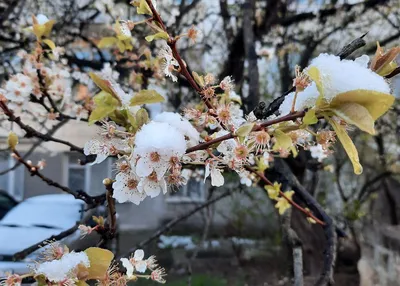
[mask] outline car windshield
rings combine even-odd
[[[15,226],[24,226],[31,227],[33,226],[47,228],[52,228],[67,229],[73,226],[76,222],[80,220],[82,215],[81,211],[82,209],[82,204],[78,203],[65,203],[67,204],[57,203],[53,204],[49,202],[31,202],[27,201],[20,204],[15,207],[10,211],[6,215],[0,222],[0,225]]]

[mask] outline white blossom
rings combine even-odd
[[[113,184],[113,190],[114,188],[113,197],[120,203],[124,202],[129,201],[137,205],[144,200],[146,196],[143,192],[139,185],[140,183],[140,177],[137,176],[134,169],[132,169],[125,172],[121,172],[116,175],[115,181]]]
[[[23,103],[27,101],[33,89],[33,84],[31,78],[21,73],[19,73],[15,75],[6,83],[5,88],[2,92],[6,98],[12,102],[19,103]]]
[[[145,194],[153,198],[157,196],[162,192],[165,194],[167,193],[167,184],[164,178],[162,177],[158,177],[150,175],[151,176],[143,177],[140,183],[140,186],[143,190]]]
[[[233,80],[231,76],[226,76],[220,83],[220,85],[219,85],[221,89],[225,91],[229,91],[233,89],[234,87],[234,85]]]
[[[320,162],[324,159],[328,157],[327,152],[323,149],[322,145],[318,144],[314,146],[311,146],[309,149],[311,153],[311,156],[316,159]]]
[[[86,156],[91,155],[97,155],[95,161],[91,163],[91,165],[96,164],[98,164],[104,161],[109,156],[115,153],[119,150],[124,150],[127,146],[125,141],[117,139],[111,139],[113,140],[107,139],[93,139],[86,142],[84,148],[84,153]]]
[[[222,172],[215,164],[207,163],[205,167],[205,172],[204,183],[206,179],[206,178],[211,175],[211,185],[214,186],[219,187],[223,185],[224,183],[224,178],[222,174],[220,173]]]
[[[165,43],[164,43],[158,54],[158,59],[159,57],[162,61],[161,65],[160,65],[163,72],[167,77],[171,77],[172,81],[175,82],[177,81],[177,77],[171,72],[176,68],[173,67],[179,67],[179,64],[175,58],[173,57],[171,48]]]
[[[147,260],[144,260],[144,251],[141,249],[137,249],[134,254],[134,256],[129,259],[125,258],[121,258],[120,260],[122,264],[126,269],[126,274],[128,277],[132,277],[134,272],[136,271],[142,273],[146,272],[147,266]],[[149,262],[153,263],[154,257],[151,257],[151,261]]]

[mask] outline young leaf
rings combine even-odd
[[[153,14],[149,6],[145,0],[140,0],[140,3],[138,7],[137,8],[137,13],[140,14],[153,15]]]
[[[307,111],[303,119],[303,123],[307,125],[312,125],[318,122],[318,119],[315,114],[315,109],[311,109]]]
[[[163,39],[168,40],[169,38],[169,37],[168,33],[167,33],[163,31],[164,32],[159,32],[155,34],[151,35],[149,35],[145,37],[146,41],[151,42],[156,39]]]
[[[203,87],[205,85],[204,78],[204,77],[199,75],[197,72],[193,71],[192,74],[192,75],[195,80],[197,84],[199,84],[200,87]]]
[[[354,103],[345,103],[332,109],[335,114],[340,117],[348,123],[356,126],[360,129],[374,136],[375,132],[374,125],[374,121],[367,109],[361,105]]]
[[[147,110],[143,108],[139,109],[136,114],[136,119],[137,127],[139,128],[143,125],[149,122],[149,116]]]
[[[118,40],[117,38],[113,37],[105,37],[101,39],[97,45],[99,49],[103,48],[107,48],[112,46],[116,44]]]
[[[16,146],[19,142],[18,141],[18,136],[12,131],[10,131],[8,137],[7,141],[8,145],[11,150],[14,150]]]
[[[114,111],[119,105],[119,103],[117,99],[116,99],[110,94],[104,91],[102,91],[92,98],[96,106],[95,108],[90,115],[89,120],[89,125],[106,117]]]
[[[246,137],[252,130],[255,124],[256,123],[246,123],[241,126],[235,131],[235,135],[239,136],[240,137]]]
[[[110,94],[113,94],[113,90],[111,89],[111,85],[109,81],[103,79],[95,73],[91,72],[90,71],[89,75],[95,84],[102,90]]]
[[[273,135],[275,139],[276,140],[274,145],[273,148],[274,151],[278,150],[281,148],[284,150],[286,150],[292,147],[293,143],[291,137],[282,131],[278,129],[274,131]]]
[[[88,269],[89,273],[87,278],[88,280],[93,279],[103,279],[114,257],[114,255],[112,252],[108,250],[95,247],[90,247],[84,251],[87,255],[89,259],[90,263],[90,267]]]
[[[333,99],[330,105],[334,108],[345,103],[356,103],[366,108],[373,119],[374,120],[378,119],[381,116],[388,111],[389,108],[393,105],[395,98],[393,95],[379,92],[370,90],[364,90],[360,89],[339,94]]]
[[[307,74],[315,83],[317,87],[318,93],[319,91],[319,96],[316,102],[316,106],[318,106],[322,103],[324,94],[323,87],[321,80],[320,73],[317,67],[311,66],[311,67],[307,69]]]
[[[88,124],[90,125],[94,123],[103,119],[113,112],[116,108],[115,106],[98,106],[92,111],[89,117]]]
[[[331,125],[336,133],[337,136],[350,159],[353,165],[353,167],[354,173],[358,175],[362,173],[363,169],[359,161],[358,152],[354,144],[344,128],[337,122],[336,121],[329,118],[328,121]]]
[[[134,96],[131,100],[130,102],[130,106],[140,105],[154,103],[162,102],[165,100],[164,97],[154,90],[142,90],[137,93]]]
[[[46,39],[42,41],[52,50],[54,50],[56,47],[55,43],[49,39]]]

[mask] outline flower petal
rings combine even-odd
[[[150,163],[147,159],[147,157],[142,157],[137,161],[136,170],[136,174],[140,177],[146,177],[151,174],[152,170],[153,171],[152,167]]]
[[[137,249],[134,253],[134,259],[137,260],[143,260],[144,256],[144,251],[141,249]]]

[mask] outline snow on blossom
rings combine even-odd
[[[48,261],[37,265],[35,272],[36,275],[43,275],[49,280],[53,282],[59,282],[63,281],[67,279],[76,278],[76,272],[74,271],[78,265],[82,265],[86,267],[90,267],[90,262],[88,256],[83,252],[72,252],[63,255],[59,260]]]
[[[120,75],[119,72],[113,69],[112,68],[110,63],[104,63],[102,70],[99,72],[104,75],[105,75],[109,78],[112,78],[114,80],[118,80]]]
[[[145,199],[146,195],[143,191],[139,185],[140,183],[140,177],[138,177],[134,169],[130,169],[125,172],[119,172],[116,176],[115,181],[113,184],[113,190],[114,188],[113,196],[119,203],[123,203],[129,201],[137,205],[139,205],[141,201]]]
[[[328,157],[326,150],[324,150],[321,144],[316,144],[318,145],[312,146],[309,149],[311,153],[311,156],[316,159],[320,162],[324,159]]]
[[[204,182],[208,176],[211,176],[211,185],[214,186],[219,187],[223,185],[224,183],[224,178],[222,174],[222,170],[218,168],[217,168],[216,164],[211,163],[207,163],[205,167],[205,171]]]
[[[315,104],[319,95],[315,82],[313,82],[302,91],[298,92],[297,96],[294,110],[296,111],[301,110],[315,106]],[[279,111],[281,115],[285,115],[291,112],[291,110],[295,94],[295,92],[290,92],[285,98],[285,99],[279,108]]]
[[[178,130],[167,123],[163,122],[150,122],[142,127],[137,133],[135,139],[134,159],[138,157],[136,173],[141,177],[149,176],[154,171],[157,173],[157,178],[161,178],[165,173],[169,167],[171,158],[176,157],[180,158],[185,153],[186,145],[184,135],[178,131]]]
[[[370,90],[386,93],[390,93],[390,88],[388,84],[384,79],[384,78],[362,65],[360,61],[356,62],[352,60],[342,60],[337,56],[326,54],[320,54],[320,55],[311,61],[310,67],[315,67],[319,70],[324,91],[324,98],[329,102],[338,94],[353,90],[361,89]]]
[[[39,25],[43,25],[49,21],[48,17],[46,15],[42,14],[38,14],[36,17],[37,21]]]
[[[367,68],[369,58],[365,55],[360,57],[355,60],[342,60],[337,56],[326,54],[320,54],[318,57],[312,60],[310,65],[303,71],[307,74],[308,69],[312,67],[316,67],[320,73],[322,86],[324,93],[324,99],[330,102],[338,94],[354,90],[371,90],[384,93],[390,93],[390,87],[384,78]],[[302,91],[298,92],[295,106],[295,110],[301,110],[314,106],[319,95],[316,84],[313,82]],[[284,115],[290,113],[295,93],[293,92],[288,94],[279,109],[280,114]]]
[[[161,64],[161,68],[166,77],[171,77],[172,81],[175,82],[177,81],[177,77],[171,72],[175,70],[175,67],[179,67],[179,64],[175,58],[173,57],[171,48],[164,42],[158,54],[158,58],[162,60]]]
[[[188,141],[188,147],[194,146],[194,145],[198,144],[200,139],[200,135],[199,133],[193,126],[190,122],[177,113],[169,112],[165,112],[158,114],[154,119],[154,121],[159,122],[165,122],[179,130],[187,139]]]
[[[5,98],[13,102],[18,103],[22,103],[28,100],[31,93],[33,89],[33,84],[31,78],[21,73],[19,73],[15,75],[9,80],[8,80],[5,86],[4,90],[0,91],[2,93],[4,93]]]

